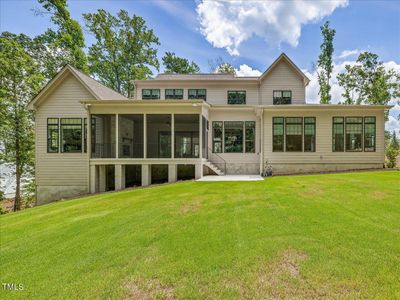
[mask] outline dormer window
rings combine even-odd
[[[246,91],[228,91],[228,104],[246,104]]]
[[[142,99],[145,100],[155,100],[160,99],[160,89],[142,89]]]
[[[273,92],[273,104],[276,105],[287,104],[291,104],[292,100],[292,91],[288,90],[276,90],[274,91]]]
[[[189,89],[188,92],[188,99],[202,99],[206,101],[206,89]]]
[[[183,99],[183,89],[165,89],[165,99]]]

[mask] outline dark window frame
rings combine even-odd
[[[303,117],[303,152],[316,152],[316,138],[317,130],[316,121],[316,117]],[[306,150],[306,141],[305,137],[306,135],[305,133],[306,129],[306,125],[313,125],[314,127],[313,144],[314,142],[314,150]],[[305,121],[307,120],[305,119],[313,119],[314,121],[310,123]]]
[[[60,151],[60,119],[58,118],[49,118],[51,117],[47,118],[47,153],[59,153]],[[51,139],[49,137],[49,126],[57,126],[57,136],[56,140],[57,144],[57,150],[53,151],[50,151],[50,143],[49,143]],[[49,123],[49,121],[50,119],[57,120],[57,123]]]
[[[301,153],[299,152],[304,152],[304,117],[302,117],[290,116],[290,117],[286,117],[284,118],[285,124],[285,132],[284,136],[285,144],[285,152],[296,152]],[[301,131],[301,139],[302,137],[301,146],[301,150],[288,150],[287,135],[288,129],[287,131],[287,127],[288,123],[290,125],[300,125]],[[301,124],[299,123],[287,122],[287,119],[290,118],[300,118],[301,120]]]
[[[245,121],[223,121],[224,123],[223,130],[224,128],[223,135],[223,147],[224,153],[244,153],[244,148],[245,134],[244,129],[245,131]],[[242,129],[241,127],[242,133],[242,146],[241,151],[231,151],[227,152],[226,149],[226,127],[226,123],[234,123],[234,122],[238,123],[242,123]]]
[[[273,90],[273,105],[285,105],[292,104],[292,90]],[[283,97],[283,93],[285,92],[289,92],[290,94],[290,98],[288,97]],[[279,92],[281,93],[281,96],[279,97],[275,97],[275,93],[276,93]]]
[[[227,93],[227,103],[231,105],[241,105],[246,104],[246,90],[228,90]],[[231,93],[232,94],[236,96],[234,99],[230,98]],[[240,99],[240,95],[244,95],[244,99]]]
[[[333,116],[332,119],[332,152],[345,152],[345,117],[343,116]],[[335,132],[334,131],[335,124],[343,125],[342,126],[342,141],[343,149],[341,150],[335,150],[335,145],[334,141],[337,142],[334,139]],[[341,118],[344,120],[341,122],[335,122],[335,118],[336,120],[337,118]]]
[[[60,127],[59,132],[60,132],[59,137],[60,143],[59,141],[60,153],[83,153],[83,119],[81,118],[68,117],[66,118],[60,118],[59,123],[60,123]],[[81,150],[77,151],[65,151],[64,152],[62,143],[63,137],[63,125],[65,126],[72,125],[77,125],[79,124],[62,124],[62,120],[72,120],[80,120],[81,139],[80,140],[81,146]]]
[[[222,121],[212,121],[212,152],[215,153],[223,153],[224,151],[224,122]],[[214,128],[214,124],[216,124],[219,123],[221,124],[221,141],[215,141],[215,135]],[[215,144],[216,142],[221,143],[221,151],[216,151],[215,148]]]
[[[344,143],[345,152],[363,152],[364,148],[364,126],[363,117],[361,116],[346,116],[344,117],[345,127],[345,134],[344,132],[345,145]],[[359,125],[361,125],[361,145],[360,149],[362,150],[348,150],[347,143],[347,126],[352,124]],[[347,122],[348,117],[349,118],[361,118],[361,123],[349,122]]]
[[[244,124],[244,153],[255,153],[256,151],[256,121],[245,121]],[[253,138],[252,140],[248,140],[246,130],[247,130],[247,126],[245,125],[249,124],[249,123],[254,125],[255,126],[251,128],[253,129],[254,127],[254,131]],[[253,151],[248,151],[247,148],[247,143],[250,143],[251,141],[254,145],[253,147]]]
[[[285,117],[281,116],[274,116],[276,117],[272,117],[272,152],[285,152]],[[275,133],[274,135],[276,125],[282,126],[282,150],[276,150],[274,147],[274,141]],[[279,119],[281,118],[283,120],[282,123],[277,123],[276,124],[275,119]]]
[[[188,89],[188,99],[200,99],[206,101],[207,97],[207,89],[203,88],[198,88],[200,89]],[[195,96],[190,95],[190,91],[196,91],[196,95],[193,95]],[[199,95],[199,91],[201,90],[204,90],[204,97],[203,95]]]
[[[161,95],[160,89],[143,89],[141,90],[142,94],[142,100],[159,100],[160,98],[160,93]],[[144,91],[147,90],[151,91],[149,96],[148,97],[144,95],[143,91]],[[158,94],[156,98],[154,94],[153,96],[153,91],[158,91]]]
[[[183,89],[179,88],[167,88],[164,90],[165,98],[166,100],[173,99],[171,100],[178,99],[176,100],[181,100],[183,99],[183,95],[184,93]],[[173,95],[167,95],[167,90],[171,90],[173,91]],[[181,92],[181,95],[178,95],[177,97],[176,92],[178,90],[182,91]]]
[[[376,152],[376,116],[364,116],[363,119],[363,148],[364,152]],[[366,136],[366,128],[365,130],[366,125],[371,125],[373,124],[374,126],[374,141],[373,150],[366,150],[366,144],[365,146]],[[374,120],[374,122],[366,122],[367,117],[368,118],[373,118]]]

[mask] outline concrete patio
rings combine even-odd
[[[216,181],[214,182],[221,181],[262,181],[263,179],[263,177],[259,175],[225,175],[221,176],[215,175],[207,175],[209,176],[205,176],[197,180],[198,181]]]

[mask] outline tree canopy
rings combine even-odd
[[[170,52],[166,52],[163,58],[162,59],[165,70],[163,71],[166,73],[184,74],[188,74],[199,73],[200,69],[198,65],[194,62],[189,62],[189,60],[188,59],[179,57],[174,54],[176,53]]]
[[[159,63],[157,59],[157,50],[154,46],[159,45],[159,40],[155,35],[153,31],[146,26],[144,18],[134,15],[131,18],[126,10],[120,10],[116,17],[101,8],[95,13],[84,14],[85,23],[88,29],[96,38],[96,42],[89,47],[88,59],[90,72],[95,76],[104,84],[109,87],[128,97],[133,95],[134,87],[130,80],[137,79],[144,79],[152,75],[151,67],[159,70]]]

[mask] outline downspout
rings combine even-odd
[[[260,147],[261,151],[260,156],[260,172],[261,176],[263,172],[264,152],[264,108],[261,108],[260,125],[261,123],[260,138],[260,143],[261,143]]]

